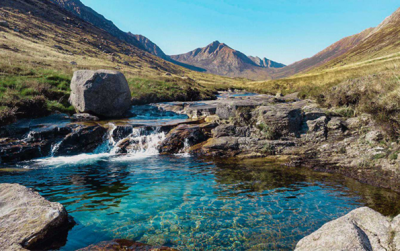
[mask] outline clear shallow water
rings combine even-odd
[[[367,186],[343,177],[311,172],[305,169],[283,167],[263,160],[231,161],[211,161],[191,157],[184,153],[171,156],[160,156],[156,149],[157,143],[165,137],[165,133],[156,130],[152,132],[134,129],[129,139],[139,142],[137,148],[125,155],[119,155],[115,153],[117,142],[111,136],[115,125],[109,124],[109,137],[94,153],[65,157],[51,157],[20,163],[10,169],[0,168],[0,183],[18,183],[36,189],[49,200],[62,203],[78,223],[70,232],[61,250],[74,250],[103,241],[119,238],[129,239],[153,245],[161,245],[173,247],[182,250],[292,250],[298,240],[317,229],[326,222],[341,216],[358,207],[366,205],[386,215],[397,215],[400,211],[400,196],[392,192]],[[167,122],[183,120],[187,117],[168,112],[161,112],[148,106],[134,107],[137,116],[133,119],[156,126]],[[42,128],[42,123],[37,123],[37,128]]]
[[[31,163],[28,171],[16,173],[0,172],[0,182],[19,183],[36,189],[49,200],[62,203],[78,223],[69,233],[67,243],[61,250],[75,250],[101,241],[119,238],[131,239],[154,245],[165,245],[184,250],[202,249],[215,250],[290,250],[300,238],[316,229],[326,222],[343,215],[360,206],[367,205],[386,214],[398,214],[398,195],[387,191],[376,189],[339,177],[313,173],[306,170],[285,168],[259,162],[219,163],[188,157],[156,155],[133,159],[102,154],[92,159],[84,158],[64,165],[56,164],[51,160]]]

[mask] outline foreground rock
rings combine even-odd
[[[400,250],[400,215],[392,220],[369,208],[364,207],[355,210],[344,216],[333,221],[327,223],[315,232],[299,241],[296,247],[295,251],[324,250],[341,250],[364,251],[380,250],[391,251]]]
[[[87,113],[102,117],[111,117],[109,118],[123,117],[131,107],[131,93],[126,79],[122,73],[115,71],[100,70],[96,71],[84,70],[75,72],[71,82],[71,90],[70,101],[78,113]]]
[[[60,203],[50,202],[45,199],[33,190],[17,184],[0,184],[0,244],[1,250],[16,250],[35,249],[42,242],[52,238],[58,233],[67,229],[71,224],[68,218],[68,213]]]
[[[149,245],[128,240],[118,239],[117,240],[109,241],[105,241],[95,245],[91,245],[85,248],[77,250],[80,251],[126,251],[130,250],[135,251],[172,251],[176,250],[168,247],[153,247]]]

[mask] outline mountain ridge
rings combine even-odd
[[[180,62],[197,66],[206,69],[209,73],[231,77],[246,77],[252,79],[265,79],[269,78],[270,68],[263,66],[261,62],[257,64],[254,60],[243,53],[230,47],[230,46],[217,40],[204,47],[195,49],[184,54],[172,55],[170,57],[175,60]],[[266,65],[282,65],[273,61],[266,61]]]

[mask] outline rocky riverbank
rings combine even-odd
[[[177,153],[183,146],[182,142],[186,141],[190,144],[189,153],[200,156],[249,158],[266,157],[272,157],[285,161],[286,165],[308,167],[314,170],[332,173],[338,173],[375,186],[391,189],[400,193],[400,175],[399,171],[400,161],[397,154],[399,150],[398,144],[384,140],[385,136],[370,116],[364,114],[357,117],[347,118],[326,109],[319,107],[314,101],[297,99],[294,95],[283,97],[277,97],[266,95],[258,95],[247,97],[232,97],[215,101],[193,102],[178,102],[161,104],[157,105],[163,109],[186,114],[192,118],[201,118],[205,120],[203,124],[175,128],[167,137],[160,147],[161,153]]]
[[[384,140],[385,136],[370,116],[365,115],[349,118],[343,117],[329,110],[321,108],[314,101],[297,99],[294,95],[282,97],[263,95],[244,96],[229,96],[215,100],[199,102],[177,102],[156,104],[158,109],[187,115],[190,119],[161,125],[157,128],[151,125],[141,125],[130,120],[117,120],[111,124],[107,121],[77,122],[68,121],[59,125],[41,125],[36,128],[30,124],[20,127],[11,125],[2,129],[0,143],[0,158],[3,163],[28,160],[48,156],[66,156],[82,153],[91,153],[103,143],[107,137],[118,143],[119,153],[127,153],[129,149],[136,149],[139,144],[147,143],[127,140],[117,142],[132,134],[134,128],[149,132],[157,130],[167,133],[166,139],[159,144],[158,149],[161,154],[172,154],[184,152],[199,156],[215,157],[258,158],[270,157],[283,161],[286,165],[308,167],[316,171],[342,174],[368,184],[400,192],[400,175],[399,171],[400,161],[398,154],[400,148],[397,143]]]

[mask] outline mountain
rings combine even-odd
[[[261,67],[266,68],[282,68],[286,66],[286,65],[279,63],[273,61],[266,58],[264,58],[262,59],[258,57],[248,56],[255,64]]]
[[[142,35],[136,35],[129,32],[128,31],[128,35],[135,38],[144,48],[146,50],[152,54],[161,58],[165,59],[169,59],[169,57],[164,53],[160,47],[159,47],[149,39],[146,37]]]
[[[89,7],[85,6],[80,0],[49,0],[52,2],[87,22],[92,24],[97,27],[106,31],[115,37],[137,47],[146,51],[156,56],[180,66],[193,70],[201,72],[205,72],[207,70],[175,61],[165,54],[158,46],[145,36],[132,34],[131,32],[123,32],[109,20]]]
[[[131,44],[139,48],[143,49],[142,44],[137,41],[135,37],[133,37],[126,33],[122,31],[109,20],[89,7],[85,6],[80,0],[49,0],[56,4],[82,19],[87,22],[92,24],[95,26],[108,32],[119,39]]]
[[[388,17],[380,24],[375,28],[369,29],[367,35],[355,46],[354,46],[338,57],[324,65],[320,68],[329,68],[363,62],[364,61],[385,57],[387,58],[399,53],[400,51],[400,7],[392,15]]]
[[[356,46],[366,38],[371,32],[374,28],[369,28],[358,34],[344,38],[337,42],[331,45],[322,51],[310,58],[304,59],[298,62],[294,63],[276,71],[276,72],[272,74],[273,79],[288,77],[296,74],[301,72],[305,72],[309,71],[330,61],[344,54]]]
[[[358,63],[365,61],[387,56],[396,53],[400,52],[400,7],[392,15],[388,17],[380,24],[375,28],[369,28],[357,34],[344,38],[328,47],[322,51],[310,58],[305,59],[285,67],[277,70],[271,74],[271,77],[275,79],[287,77],[300,73],[304,73],[320,69],[330,69],[328,68],[343,66],[354,63]]]
[[[266,61],[264,66],[261,59],[257,64],[252,59],[241,52],[233,49],[227,45],[218,41],[214,41],[214,42],[205,47],[196,49],[184,54],[169,56],[174,60],[187,64],[193,65],[207,70],[207,72],[219,75],[234,77],[243,77],[253,79],[269,79],[269,69],[267,66],[277,65],[279,64],[272,61]]]

